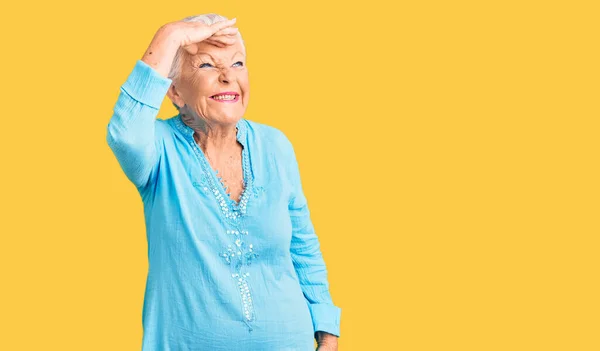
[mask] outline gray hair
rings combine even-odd
[[[218,14],[214,13],[205,14],[192,16],[189,16],[181,20],[183,22],[201,22],[207,25],[211,25],[215,23],[228,20],[228,18]],[[177,51],[172,63],[169,74],[168,73],[168,78],[174,80],[178,77],[181,66],[182,65],[184,48],[179,48]],[[237,36],[245,50],[245,45],[240,33],[238,32]]]

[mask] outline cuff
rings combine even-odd
[[[341,308],[330,304],[309,304],[309,308],[310,310],[313,323],[314,332],[323,331],[334,335],[338,337],[340,336],[340,326]]]
[[[172,82],[172,80],[161,75],[153,68],[141,60],[137,60],[133,70],[130,74],[125,82],[122,86],[123,90],[134,99],[144,104],[159,110],[163,100]]]

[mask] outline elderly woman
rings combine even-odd
[[[138,61],[123,85],[107,129],[107,142],[127,177],[136,187],[143,201],[147,234],[149,264],[143,308],[143,351],[219,350],[256,351],[314,350],[315,338],[320,351],[337,350],[341,309],[333,304],[330,294],[326,268],[301,184],[297,160],[291,143],[279,129],[242,118],[249,102],[249,83],[245,47],[233,20],[213,14],[190,17],[164,25],[156,33],[142,59]],[[178,109],[178,114],[165,120],[155,118],[166,94]]]

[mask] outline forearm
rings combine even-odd
[[[310,215],[306,198],[302,188],[298,163],[291,143],[284,134],[280,134],[281,149],[285,151],[283,156],[287,163],[287,171],[292,190],[290,194],[289,211],[292,224],[292,239],[290,245],[292,261],[299,280],[300,285],[309,307],[315,333],[317,339],[317,332],[325,332],[335,338],[340,335],[340,324],[341,308],[333,304],[329,289],[327,268],[320,247],[320,243],[315,231]],[[323,341],[332,340],[330,336],[325,336]]]
[[[166,24],[157,31],[141,60],[153,68],[164,77],[167,77],[176,54],[180,46],[180,42],[178,34],[173,26]]]

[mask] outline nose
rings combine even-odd
[[[234,81],[234,78],[232,72],[227,68],[223,68],[222,70],[221,68],[221,73],[219,76],[219,81],[224,84],[228,84]]]

